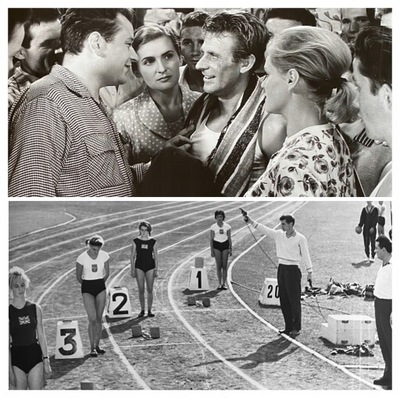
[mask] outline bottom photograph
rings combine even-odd
[[[391,201],[228,201],[171,201],[10,201],[9,207],[9,389],[90,390],[367,390],[392,388],[392,221]]]

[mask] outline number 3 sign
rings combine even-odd
[[[56,351],[55,354],[55,359],[70,359],[83,358],[83,348],[78,326],[78,321],[70,320],[57,321]]]

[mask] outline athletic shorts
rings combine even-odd
[[[378,224],[383,227],[384,225],[385,227],[385,217],[379,216],[378,219]]]
[[[135,268],[138,269],[142,270],[145,273],[153,269],[155,269],[155,262],[154,260],[149,264],[150,263],[144,264],[135,263]]]
[[[224,242],[220,242],[213,240],[213,248],[220,251],[228,250],[229,248],[229,241],[227,240]]]
[[[42,353],[40,345],[37,343],[25,346],[11,346],[11,361],[13,366],[17,367],[21,370],[27,374],[39,363],[42,362]]]
[[[88,293],[94,296],[95,297],[100,293],[105,290],[106,290],[104,279],[98,279],[94,280],[82,280],[81,290],[82,294],[84,293]]]

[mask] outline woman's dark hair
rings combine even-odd
[[[139,232],[142,227],[146,227],[149,233],[149,235],[151,235],[152,227],[150,223],[146,221],[142,221],[141,223],[140,221],[139,228],[138,226],[139,230]]]
[[[216,210],[218,211],[215,211],[215,219],[216,219],[218,215],[222,215],[223,216],[223,220],[225,220],[225,215],[224,211],[220,210]]]
[[[180,55],[180,48],[178,39],[176,35],[172,29],[166,26],[162,26],[155,24],[150,24],[139,27],[135,32],[133,41],[132,46],[136,52],[138,51],[141,46],[152,41],[157,39],[161,37],[166,37],[170,39],[178,55]]]
[[[86,239],[86,245],[101,247],[103,246],[104,242],[103,238],[99,235],[94,235],[93,237]]]

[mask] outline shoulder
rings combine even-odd
[[[104,260],[108,260],[109,258],[109,254],[105,251],[101,250],[100,253],[102,257]]]
[[[82,253],[78,256],[77,261],[78,262],[84,261],[87,257],[87,253],[86,251]]]
[[[113,112],[112,116],[115,121],[117,121],[126,117],[130,116],[132,112],[137,106],[137,97],[136,97],[124,103],[116,108]]]
[[[225,227],[227,230],[231,229],[231,228],[230,224],[226,223],[224,223]]]

